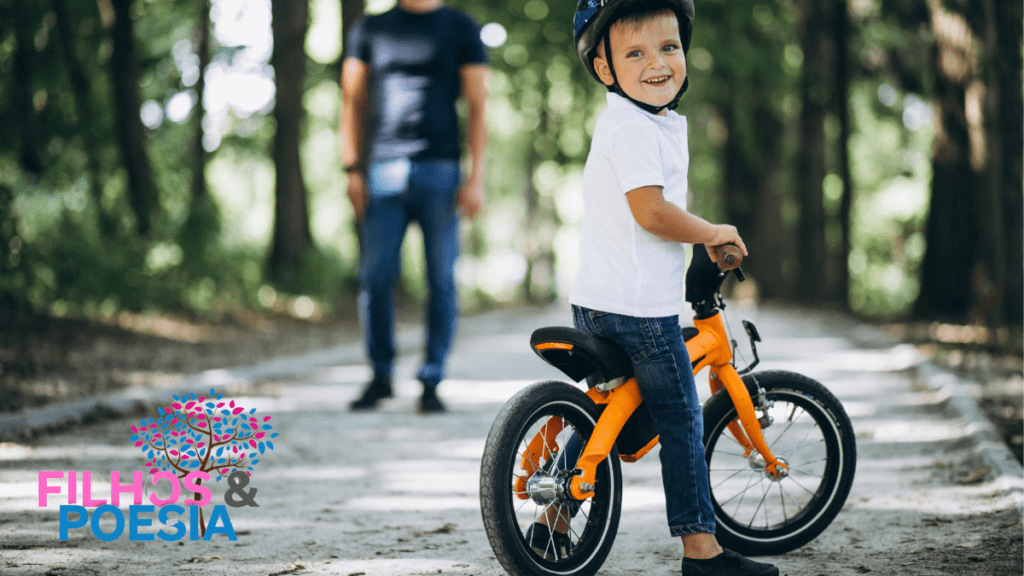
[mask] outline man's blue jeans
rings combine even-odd
[[[458,312],[454,266],[459,253],[458,238],[457,193],[460,181],[460,170],[457,160],[405,161],[391,166],[371,165],[368,174],[368,202],[361,229],[362,248],[359,277],[361,282],[359,303],[370,359],[375,376],[391,376],[395,354],[393,290],[400,274],[401,248],[407,227],[412,220],[418,222],[423,234],[428,287],[426,355],[417,376],[426,386],[435,386],[444,378],[446,361],[454,336]]]
[[[621,346],[630,357],[643,399],[651,414],[660,437],[660,454],[669,528],[673,536],[695,533],[715,533],[715,519],[710,497],[709,478],[702,441],[703,432],[702,407],[699,401],[689,356],[681,332],[678,316],[655,318],[641,318],[597,311],[573,305],[574,323],[577,329],[612,341]]]

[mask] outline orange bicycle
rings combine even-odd
[[[502,408],[488,435],[481,466],[481,508],[487,536],[499,562],[513,576],[591,576],[601,567],[613,544],[621,512],[622,483],[620,461],[635,462],[657,446],[658,438],[625,352],[611,342],[569,327],[547,327],[534,331],[530,345],[539,356],[577,382],[587,379],[593,385],[585,392],[570,384],[554,381],[536,383],[515,394]],[[856,447],[852,425],[840,401],[821,383],[799,374],[782,371],[750,372],[758,361],[755,343],[761,341],[755,325],[743,320],[755,360],[740,371],[734,366],[733,349],[720,313],[725,306],[719,290],[728,270],[722,272],[698,246],[686,275],[687,299],[695,310],[694,327],[682,329],[695,374],[708,367],[712,397],[703,405],[704,441],[719,543],[744,555],[781,554],[803,545],[821,533],[839,513],[850,491],[856,467]],[[742,282],[741,255],[737,248],[723,259]]]

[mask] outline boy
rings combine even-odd
[[[693,0],[585,0],[579,4],[573,24],[578,54],[591,74],[609,89],[608,106],[597,122],[583,180],[585,212],[581,230],[581,267],[570,294],[576,328],[616,342],[628,352],[643,396],[660,435],[662,471],[670,533],[681,537],[684,546],[683,575],[778,576],[778,569],[770,564],[753,562],[720,547],[714,535],[715,520],[702,441],[702,417],[693,374],[679,324],[685,268],[684,243],[704,243],[712,260],[718,262],[718,247],[731,243],[748,253],[734,226],[712,224],[686,211],[688,154],[685,118],[672,110],[687,87],[685,53],[689,46],[693,20]]]

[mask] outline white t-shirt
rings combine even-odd
[[[660,317],[676,315],[682,311],[685,267],[684,244],[661,239],[645,230],[634,220],[625,193],[644,186],[662,186],[664,199],[686,210],[688,155],[686,118],[670,110],[666,117],[647,113],[617,94],[609,93],[607,97],[608,106],[598,119],[583,175],[584,215],[581,230],[581,255],[580,270],[570,291],[570,303],[597,310],[637,317]]]

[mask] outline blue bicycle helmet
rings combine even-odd
[[[612,24],[627,13],[648,9],[668,8],[674,11],[678,19],[683,51],[687,53],[691,42],[694,14],[693,0],[580,0],[574,16],[574,38],[579,58],[592,76],[599,82],[601,81],[594,68],[593,62],[596,55],[596,47],[603,38],[605,42],[605,56],[611,68],[609,30]],[[688,77],[674,99],[667,105],[658,107],[635,100],[626,94],[620,87],[616,78],[608,89],[628,99],[641,108],[654,114],[667,107],[673,110],[688,86]],[[614,67],[611,73],[615,79]]]

